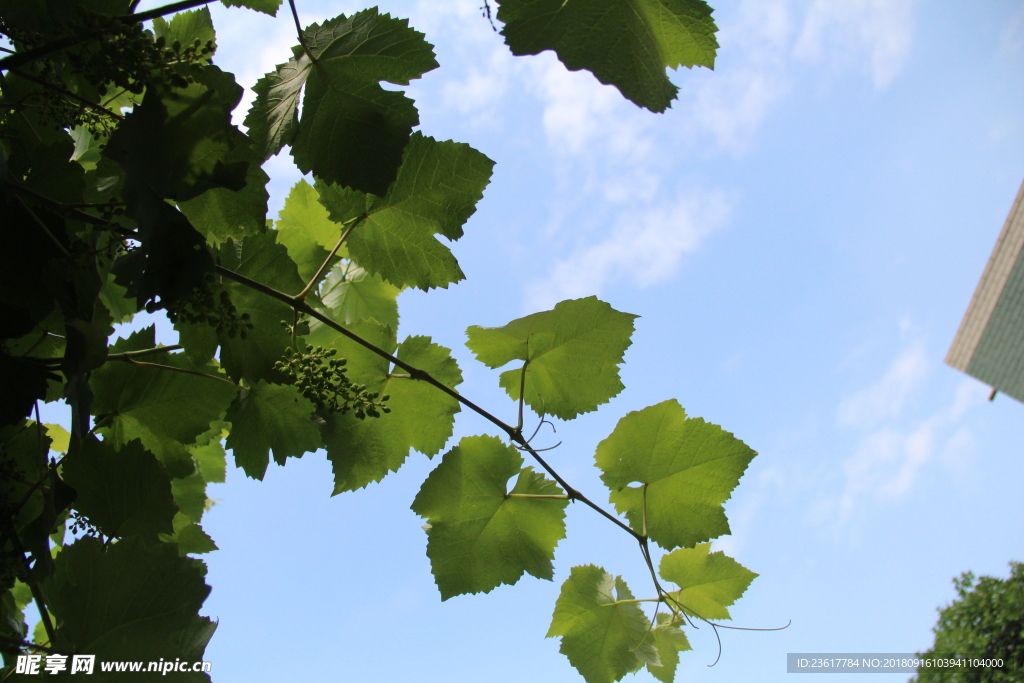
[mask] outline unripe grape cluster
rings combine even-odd
[[[366,386],[352,382],[347,376],[347,359],[336,359],[337,350],[316,346],[302,353],[287,348],[284,360],[276,362],[275,369],[292,378],[302,395],[316,405],[319,411],[344,414],[352,411],[357,418],[378,417],[383,413],[389,413],[390,409],[384,404],[391,397],[367,390]]]
[[[227,336],[232,339],[237,338],[246,339],[248,331],[254,327],[247,312],[239,314],[231,299],[229,292],[220,284],[212,274],[208,274],[202,286],[195,288],[190,296],[182,298],[166,306],[168,318],[175,323],[179,321],[191,324],[206,324],[213,328],[219,336]],[[154,312],[161,306],[155,302],[151,301],[146,304],[146,312]]]

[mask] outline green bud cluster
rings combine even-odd
[[[302,354],[292,349],[286,349],[285,360],[276,362],[275,369],[291,377],[302,394],[317,406],[319,411],[344,414],[352,411],[357,418],[378,417],[383,413],[389,413],[390,409],[384,403],[390,399],[388,395],[381,396],[376,392],[369,392],[364,385],[354,383],[347,376],[347,359],[334,359],[337,349],[327,349],[317,346]]]
[[[168,316],[172,322],[180,321],[192,324],[206,324],[214,328],[218,335],[225,335],[232,339],[237,338],[246,339],[248,331],[254,328],[248,313],[239,314],[228,293],[211,273],[205,279],[203,285],[194,289],[191,295],[166,306]],[[146,304],[146,312],[153,312],[161,306],[152,300]]]

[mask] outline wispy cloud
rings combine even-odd
[[[880,377],[842,401],[837,410],[837,426],[855,437],[852,452],[842,463],[843,488],[833,507],[840,521],[847,521],[864,505],[901,499],[909,493],[927,464],[938,461],[953,465],[972,449],[973,437],[969,429],[962,424],[962,418],[969,409],[985,401],[985,388],[972,380],[964,379],[943,405],[930,411],[913,410],[912,406],[928,398],[927,387],[931,366],[937,362],[928,355],[922,342],[914,340],[903,350]]]
[[[912,0],[815,0],[809,10],[794,53],[800,59],[834,65],[842,69],[861,63],[866,64],[876,87],[883,88],[890,84],[903,69],[910,52],[913,33]]]
[[[729,202],[723,192],[713,191],[703,193],[689,192],[670,202],[620,214],[609,235],[564,259],[557,261],[549,276],[533,285],[528,298],[533,308],[545,308],[562,299],[599,293],[612,282],[625,281],[641,289],[665,280],[676,272],[684,255],[696,250],[705,238],[724,223],[729,211]]]

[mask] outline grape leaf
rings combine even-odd
[[[253,153],[245,178],[245,186],[238,190],[223,188],[213,188],[192,199],[179,203],[178,207],[195,229],[204,234],[210,244],[218,245],[233,237],[238,238],[261,232],[265,229],[269,195],[266,186],[270,178],[259,165],[259,161]]]
[[[183,48],[193,46],[197,40],[200,47],[205,47],[209,41],[216,48],[216,37],[211,15],[207,6],[193,10],[178,12],[168,21],[163,17],[157,17],[153,19],[153,32],[156,38],[164,38],[165,44],[170,46],[177,41]]]
[[[149,544],[135,536],[105,547],[96,539],[87,536],[64,548],[56,557],[57,573],[43,585],[48,606],[57,617],[57,640],[52,646],[65,650],[95,654],[100,661],[122,657],[138,660],[175,659],[200,660],[212,628],[204,640],[183,639],[180,635],[210,622],[196,614],[211,589],[204,582],[205,568],[198,560],[179,557],[174,545],[159,543]],[[182,680],[210,680],[196,675]]]
[[[276,66],[275,70],[258,80],[253,89],[256,95],[244,121],[253,144],[254,151],[265,160],[277,154],[285,144],[292,145],[298,130],[298,106],[302,88],[308,77],[312,63],[307,54],[299,49],[298,54],[287,62]]]
[[[179,513],[187,517],[192,521],[196,523],[200,522],[207,508],[208,500],[206,493],[207,483],[199,471],[195,471],[188,476],[172,479],[171,488],[175,503],[179,509]]]
[[[282,358],[286,349],[292,345],[291,337],[284,325],[291,325],[294,319],[294,311],[288,304],[230,280],[225,285],[239,314],[248,313],[253,328],[247,331],[245,338],[220,335],[219,339],[222,349],[220,358],[226,372],[234,379],[244,378],[251,383],[263,379],[282,383],[286,379],[273,368],[274,363]],[[305,286],[284,246],[276,242],[276,232],[269,231],[264,234],[250,235],[240,241],[230,240],[222,246],[219,253],[222,266],[287,294],[297,294]]]
[[[72,507],[88,517],[91,522],[107,536],[120,537],[135,535],[155,537],[159,533],[173,533],[173,520],[177,511],[171,492],[171,481],[161,463],[135,439],[118,448],[88,435],[76,456],[67,460],[63,467],[63,480],[78,492]]]
[[[372,319],[396,329],[399,321],[397,297],[400,292],[399,288],[375,275],[371,275],[351,262],[337,264],[328,274],[321,285],[320,296],[323,306],[318,308],[334,320],[346,325],[356,321]]]
[[[174,534],[162,534],[158,537],[162,542],[175,543],[178,547],[178,555],[183,556],[190,554],[204,554],[218,549],[211,537],[204,531],[200,525],[195,523],[186,515],[180,513],[175,516],[173,522]]]
[[[642,529],[645,523],[650,538],[666,548],[689,547],[730,532],[723,506],[756,453],[732,434],[699,418],[689,418],[676,400],[670,400],[626,415],[618,423],[613,433],[598,445],[595,459],[602,472],[601,478],[611,491],[610,500],[619,512],[625,515],[634,529]],[[643,512],[646,498],[646,520]]]
[[[418,124],[418,115],[412,101],[401,93],[380,88],[380,80],[403,85],[438,66],[431,45],[403,19],[395,19],[372,8],[347,17],[342,15],[321,25],[314,24],[302,32],[315,61],[309,73],[299,126],[293,143],[292,152],[296,165],[305,173],[311,172],[324,181],[383,196],[395,178],[413,127]]]
[[[519,475],[512,494],[564,496],[564,492],[553,482],[528,467],[522,468],[523,459],[514,448],[492,436],[463,437],[458,446],[446,453],[441,463],[426,479],[412,505],[412,510],[429,522],[427,554],[431,560],[432,570],[443,600],[461,594],[487,592],[502,584],[516,584],[525,571],[540,579],[551,580],[555,545],[565,536],[565,499],[510,497],[506,494],[509,479]]]
[[[659,567],[659,573],[662,578],[678,585],[681,589],[671,593],[672,598],[690,615],[705,619],[731,619],[727,608],[739,599],[757,575],[720,551],[710,553],[711,543],[701,543],[692,548],[680,548],[662,557]]]
[[[382,196],[395,177],[405,147],[418,118],[413,102],[402,94],[379,87],[380,80],[404,85],[437,66],[430,44],[404,20],[393,18],[372,8],[348,17],[341,15],[322,24],[313,24],[302,32],[308,53],[300,46],[293,48],[294,57],[260,79],[254,88],[257,95],[245,120],[257,151],[266,159],[278,153],[285,144],[291,144],[295,162],[303,172],[311,172],[326,181]],[[297,111],[302,87],[307,86],[300,122]]]
[[[593,411],[623,390],[617,367],[630,343],[635,315],[619,312],[595,297],[559,302],[553,310],[532,314],[497,328],[469,327],[467,345],[481,362],[492,368],[498,368],[514,360],[526,360],[525,402],[539,414],[549,414],[564,419],[571,419],[582,413]],[[523,367],[501,373],[500,384],[514,401],[519,399]]]
[[[386,361],[374,376],[358,372],[360,365],[373,369],[374,365],[353,364],[351,352],[339,353],[349,358],[350,379],[367,385],[368,389],[390,397],[386,404],[392,411],[375,418],[358,419],[351,413],[325,415],[326,422],[322,429],[324,442],[335,476],[335,494],[364,487],[399,469],[406,459],[412,447],[430,457],[440,451],[452,434],[455,414],[461,408],[456,400],[421,381],[393,376],[404,374],[403,370],[395,368],[388,376]],[[428,337],[409,337],[399,346],[396,354],[398,358],[430,374],[450,388],[462,382],[461,372],[448,349],[432,343]],[[354,331],[375,327],[389,331],[369,321],[349,326]]]
[[[304,179],[300,179],[292,188],[279,215],[279,219],[276,224],[278,242],[287,248],[289,257],[297,264],[300,279],[307,282],[312,278],[341,237],[343,226],[331,220],[326,209],[320,204],[317,190]],[[338,253],[339,259],[348,256],[344,244]]]
[[[273,384],[260,380],[248,390],[242,390],[229,407],[225,419],[233,424],[226,444],[233,452],[236,464],[244,470],[249,477],[262,480],[269,463],[269,451],[273,450],[275,461],[283,465],[287,457],[299,457],[308,451],[315,451],[320,445],[320,434],[312,419],[314,405],[300,394],[294,386]]]
[[[545,50],[553,50],[569,70],[588,69],[603,83],[614,85],[628,99],[655,112],[662,112],[670,106],[678,90],[666,77],[665,68],[702,66],[713,68],[718,45],[715,35],[717,28],[711,16],[713,10],[702,0],[589,0],[585,2],[568,2],[561,0],[500,0],[497,17],[506,24],[501,32],[514,55],[538,54]]]
[[[105,425],[103,432],[115,447],[121,447],[136,438],[167,465],[171,476],[184,476],[194,469],[191,456],[185,447],[210,428],[210,424],[221,417],[236,393],[228,382],[216,380],[217,370],[210,366],[195,366],[181,353],[167,353],[148,357],[143,360],[210,376],[203,377],[167,369],[142,366],[125,362],[109,362],[93,372],[90,383],[95,393],[93,412]],[[115,343],[110,350],[115,353],[155,347],[154,328],[151,326]]]
[[[674,622],[673,617],[660,612],[657,616],[658,625],[651,632],[661,662],[660,666],[652,663],[647,663],[646,668],[654,677],[663,683],[673,683],[675,673],[679,660],[679,652],[692,649],[685,634]]]
[[[417,132],[409,140],[397,178],[384,196],[379,197],[321,182],[317,186],[321,201],[327,208],[333,221],[344,222],[366,215],[365,219],[354,228],[347,242],[349,251],[360,266],[398,286],[415,286],[425,290],[460,281],[465,277],[450,250],[433,235],[440,234],[450,240],[457,240],[463,235],[462,226],[475,211],[475,207],[489,181],[494,162],[468,145],[447,141],[439,142]]]
[[[258,11],[272,16],[276,16],[277,11],[283,0],[221,0],[226,7],[244,7]]]
[[[598,566],[586,565],[572,568],[570,576],[563,584],[553,615],[547,637],[562,636],[560,650],[588,683],[611,683],[638,669],[645,664],[661,665],[657,650],[649,634],[651,623],[636,602],[619,602],[635,600],[633,595],[621,577],[613,577]]]

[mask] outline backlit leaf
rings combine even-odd
[[[611,491],[610,500],[619,512],[625,515],[634,529],[640,531],[645,523],[650,538],[666,548],[687,547],[730,533],[723,505],[756,453],[732,434],[699,418],[688,418],[677,401],[670,400],[626,415],[618,423],[612,434],[598,445],[595,459],[602,472],[601,478]]]
[[[458,446],[445,454],[442,462],[424,482],[411,508],[429,523],[427,553],[431,560],[432,570],[443,600],[460,594],[488,592],[500,584],[515,584],[525,572],[542,579],[551,580],[554,548],[565,535],[564,518],[565,499],[519,497],[525,495],[565,495],[556,484],[530,468],[522,468],[523,459],[514,448],[491,436],[463,437]],[[511,496],[506,494],[509,479],[519,476]]]
[[[294,386],[273,384],[260,380],[249,389],[241,391],[228,409],[225,419],[233,424],[226,444],[233,452],[237,466],[243,468],[247,475],[255,479],[262,479],[269,463],[269,454],[272,449],[275,461],[283,465],[287,457],[300,457],[304,452],[316,450],[320,443],[320,435],[316,425],[312,421],[314,405],[300,394]]]
[[[680,590],[671,593],[676,604],[692,616],[705,619],[731,619],[727,608],[739,599],[757,575],[720,551],[710,552],[711,543],[701,543],[692,548],[679,548],[661,559],[659,573],[664,580],[677,584]]]
[[[208,375],[204,377],[164,368],[146,366],[125,362],[108,362],[93,373],[90,383],[95,394],[93,413],[104,423],[103,432],[117,448],[139,438],[144,446],[167,465],[172,476],[183,476],[194,469],[190,455],[185,447],[210,428],[210,424],[221,417],[234,397],[235,391],[228,382],[218,380],[217,368],[195,366],[182,353],[162,353],[144,357],[141,361]],[[115,343],[110,349],[114,353],[155,347],[154,327],[149,327]],[[184,473],[174,465],[183,461],[186,469]]]
[[[572,567],[570,576],[563,584],[553,615],[547,637],[562,636],[560,650],[588,683],[611,683],[638,669],[646,663],[660,664],[656,647],[650,635],[651,623],[635,601],[634,597],[621,577],[614,577],[596,565]]]
[[[385,404],[392,411],[376,418],[370,417],[360,420],[351,413],[325,415],[326,423],[323,428],[324,442],[335,476],[335,493],[361,488],[401,468],[412,447],[430,457],[440,451],[452,434],[455,414],[461,408],[456,400],[424,382],[394,375],[404,375],[404,370],[394,367],[388,377],[386,361],[376,376],[350,372],[351,380],[367,384],[368,389],[391,397]],[[462,380],[461,373],[449,350],[433,343],[426,337],[408,337],[397,350],[398,358],[430,374],[449,387],[456,387]],[[355,331],[361,326],[368,327],[374,323],[361,323],[350,327]]]
[[[380,197],[319,182],[320,201],[328,208],[332,220],[343,222],[366,216],[353,230],[347,241],[349,252],[360,266],[398,286],[415,286],[424,290],[434,287],[445,287],[465,277],[448,247],[434,236],[441,235],[454,242],[463,235],[462,227],[474,211],[490,178],[493,162],[470,146],[450,141],[440,142],[416,132],[409,141],[396,179],[385,195]]]
[[[529,315],[497,328],[469,327],[467,345],[481,362],[496,369],[514,360],[526,361],[525,402],[539,414],[553,415],[563,419],[571,419],[582,413],[593,411],[623,390],[617,367],[630,343],[635,315],[619,312],[595,297],[559,302],[553,310]],[[500,384],[514,401],[519,399],[522,367],[501,373]]]

